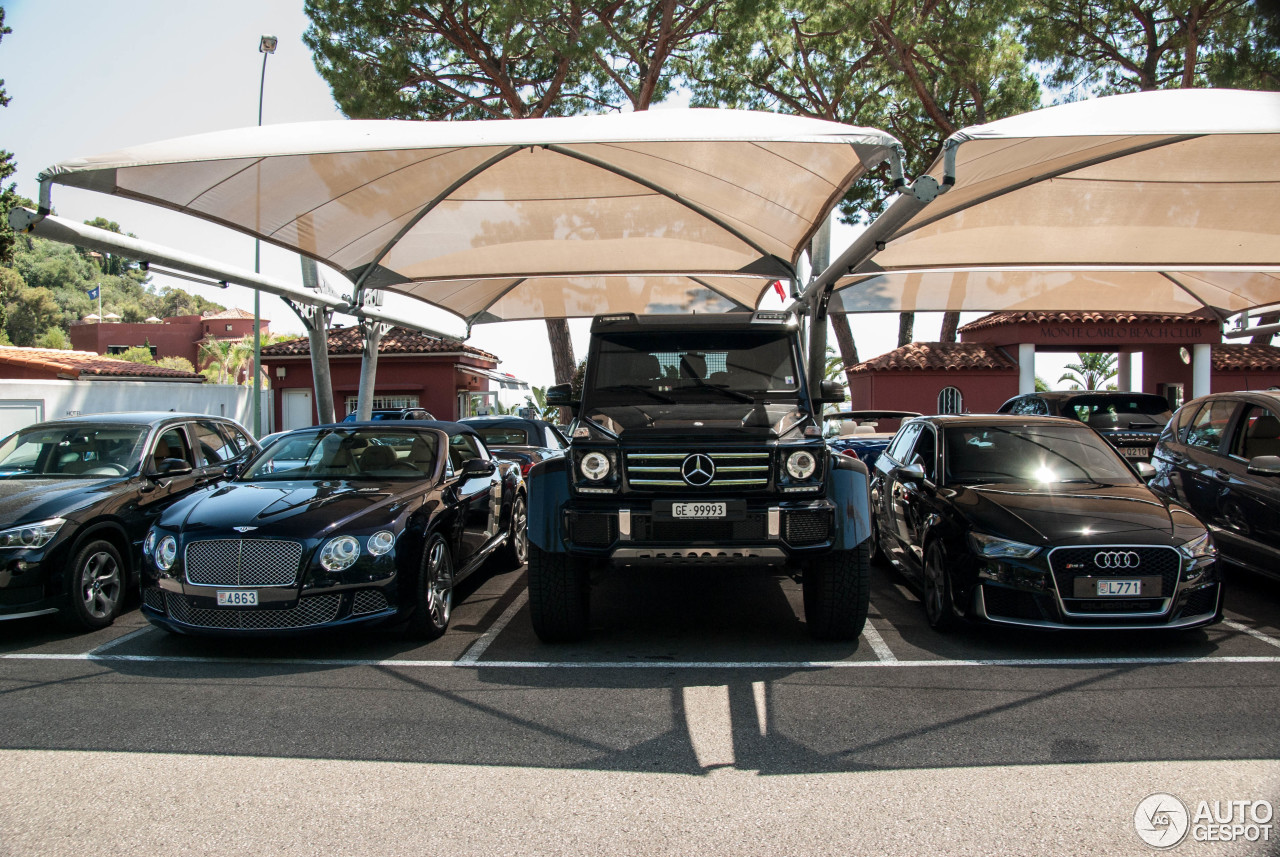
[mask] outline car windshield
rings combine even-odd
[[[1106,395],[1072,397],[1062,403],[1062,415],[1076,419],[1096,429],[1126,429],[1131,427],[1161,428],[1168,422],[1172,415],[1168,402],[1161,396],[1136,394],[1128,396]]]
[[[1133,484],[1138,482],[1135,475],[1107,442],[1088,428],[1069,425],[1034,425],[1022,426],[1010,424],[999,426],[953,426],[946,429],[946,466],[948,482],[961,484],[1014,483],[1050,486],[1056,483]]]
[[[525,429],[514,426],[493,426],[473,425],[473,427],[482,438],[487,446],[516,445],[539,445],[529,440],[529,434]]]
[[[695,332],[623,333],[601,335],[589,369],[590,398],[596,403],[654,401],[670,404],[726,400],[750,402],[765,394],[781,398],[799,396],[800,377],[790,339],[784,332],[745,330],[714,332],[700,330]]]
[[[260,481],[334,479],[353,480],[422,479],[434,473],[438,444],[437,436],[432,432],[374,427],[332,428],[299,431],[279,438],[247,467],[239,481]]]
[[[0,476],[7,477],[29,476],[71,478],[96,478],[127,474],[137,469],[148,429],[142,426],[90,424],[81,424],[70,426],[36,426],[17,432],[0,443]]]

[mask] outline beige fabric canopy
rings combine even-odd
[[[850,312],[898,310],[1102,310],[1231,313],[1280,301],[1280,93],[1219,90],[1170,90],[1109,97],[1048,108],[958,132],[950,138],[955,147],[955,184],[883,240],[886,248],[837,283],[830,310]],[[941,179],[944,167],[941,157],[929,174]]]
[[[246,128],[150,144],[56,165],[40,176],[46,181],[138,199],[216,222],[328,263],[364,287],[402,292],[456,313],[469,322],[670,308],[674,311],[752,307],[770,280],[793,277],[795,261],[815,230],[854,180],[889,156],[897,140],[880,131],[779,114],[718,110],[664,110],[590,117],[474,122],[348,121]]]

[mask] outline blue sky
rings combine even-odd
[[[0,75],[12,100],[0,113],[0,147],[15,153],[18,191],[35,198],[39,171],[62,160],[107,152],[128,145],[256,124],[262,60],[257,48],[260,34],[276,34],[280,46],[267,62],[263,124],[342,119],[300,38],[308,23],[300,3],[275,0],[220,0],[212,4],[166,0],[10,0],[3,4],[11,32],[0,44]],[[57,214],[79,221],[103,215],[141,238],[250,269],[253,262],[253,239],[193,218],[138,203],[65,187],[55,187],[53,199]],[[541,386],[552,382],[551,360],[542,322],[478,325],[469,343],[502,357],[503,369]],[[896,315],[857,317],[853,326],[861,357],[867,360],[896,346],[897,320]],[[175,285],[227,305],[252,309],[252,292],[236,287],[220,290],[156,276],[157,285]],[[264,244],[261,268],[267,275],[298,282],[297,256]],[[300,322],[280,300],[263,295],[262,313],[278,331],[301,332]],[[938,313],[917,316],[916,340],[936,340],[941,319]],[[587,321],[571,321],[578,358],[585,355]],[[461,324],[442,313],[430,317],[434,327],[462,332]],[[851,231],[838,231],[833,241],[833,257],[852,239]],[[1061,372],[1045,365],[1040,372],[1052,383]]]

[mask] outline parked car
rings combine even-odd
[[[874,466],[875,461],[887,446],[903,420],[921,416],[918,412],[874,410],[859,410],[830,413],[823,416],[829,430],[828,445],[835,452],[861,460],[870,468]]]
[[[523,565],[527,551],[525,486],[516,466],[494,460],[472,428],[449,422],[402,423],[370,422],[299,429],[276,440],[228,484],[193,495],[166,511],[147,536],[143,551],[143,612],[148,620],[170,632],[230,636],[274,634],[405,620],[416,635],[429,640],[445,633],[451,613],[454,586],[496,553],[508,567]]]
[[[465,418],[459,421],[475,429],[496,456],[515,462],[520,466],[522,475],[527,476],[534,465],[544,460],[563,456],[569,444],[567,440],[558,428],[544,420],[507,416],[479,416]]]
[[[434,421],[436,418],[424,408],[414,408],[388,409],[374,409],[371,413],[370,421],[395,420]],[[353,412],[344,416],[343,423],[357,422],[357,414]]]
[[[58,613],[69,626],[93,630],[110,625],[122,609],[127,593],[136,592],[141,546],[148,529],[166,508],[198,487],[219,482],[256,452],[257,445],[235,421],[205,415],[168,412],[96,415],[38,423],[0,440],[0,620]]]
[[[1190,628],[1221,619],[1221,587],[1213,539],[1203,523],[1181,506],[1155,496],[1114,448],[1082,424],[1059,417],[989,416],[928,416],[906,422],[877,462],[871,500],[878,548],[922,593],[928,624],[945,630],[963,618],[1048,628]]]
[[[999,408],[998,413],[1067,417],[1085,423],[1105,438],[1127,458],[1138,461],[1150,461],[1155,442],[1172,415],[1168,401],[1158,394],[1113,391],[1062,391],[1040,392],[1012,397]]]
[[[1161,434],[1152,459],[1156,472],[1150,487],[1167,500],[1185,505],[1210,526],[1223,559],[1280,578],[1280,391],[1217,393],[1183,404]]]

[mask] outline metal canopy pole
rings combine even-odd
[[[332,380],[329,361],[327,335],[332,319],[332,311],[324,307],[302,304],[286,299],[286,301],[299,317],[308,333],[310,354],[313,377],[314,399],[318,424],[325,424],[335,422]],[[301,266],[303,286],[313,291],[321,291],[316,262],[306,257],[301,257]]]
[[[368,319],[361,319],[360,326],[363,336],[362,361],[357,403],[357,420],[364,421],[371,419],[373,399],[375,388],[377,364],[380,344],[384,335],[391,329],[391,325]]]

